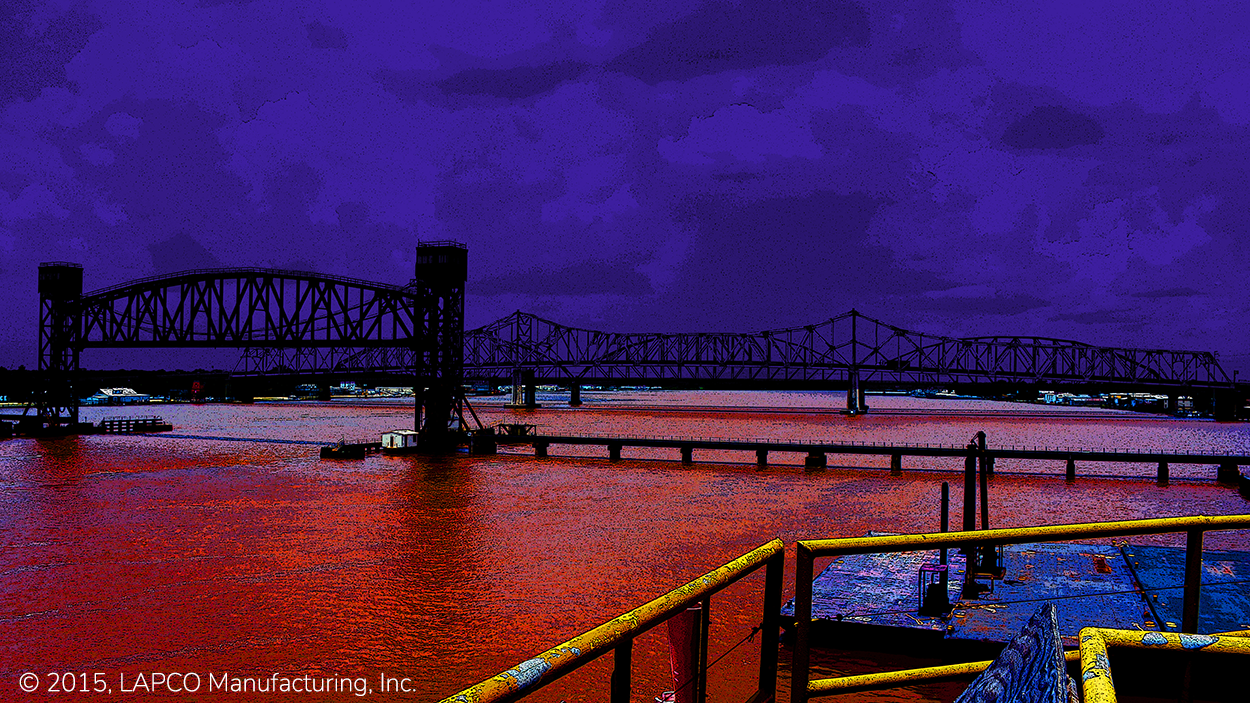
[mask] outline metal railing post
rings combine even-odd
[[[1182,613],[1181,632],[1194,634],[1198,633],[1199,600],[1201,585],[1203,529],[1192,529],[1187,531],[1183,604]]]
[[[611,675],[610,692],[611,703],[630,703],[632,682],[632,653],[633,637],[622,640],[614,649],[614,667]]]
[[[710,597],[703,599],[701,603],[699,634],[699,659],[698,670],[696,679],[697,683],[696,698],[697,703],[706,703],[708,642],[710,625]]]
[[[759,686],[760,700],[775,700],[776,690],[780,628],[780,613],[784,572],[784,550],[771,558],[766,567],[764,601],[764,612],[761,627]]]
[[[809,679],[810,635],[812,602],[813,554],[799,542],[796,547],[795,608],[795,639],[792,657],[791,703],[807,703],[807,683]]]

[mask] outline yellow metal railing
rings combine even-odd
[[[1081,630],[1079,636],[1079,652],[1081,664],[1084,703],[1116,703],[1116,695],[1107,654],[1107,646],[1186,652],[1228,653],[1250,655],[1250,640],[1244,636],[1245,632],[1227,633],[1216,635],[1201,635],[1182,633],[1145,632],[1138,630],[1126,630],[1088,627]]]
[[[1205,531],[1250,528],[1250,515],[1202,516],[972,531],[839,539],[807,540],[796,543],[795,640],[792,662],[791,703],[805,703],[811,697],[911,684],[921,681],[955,677],[983,671],[988,662],[828,679],[810,680],[810,652],[812,593],[815,558],[858,554],[905,552],[945,548],[1046,542],[1093,538],[1185,532],[1187,536],[1181,632],[1196,633],[1201,582],[1202,541]]]
[[[766,567],[761,634],[759,674],[757,692],[748,700],[760,703],[775,700],[782,581],[784,566],[784,545],[781,540],[774,540],[666,594],[544,652],[505,671],[445,699],[442,703],[499,703],[519,700],[601,656],[610,650],[614,652],[614,666],[610,681],[612,703],[629,703],[631,691],[632,647],[634,638],[697,603],[702,603],[702,621],[699,630],[701,661],[695,691],[699,701],[705,696],[705,684],[709,604],[711,596],[762,567]]]

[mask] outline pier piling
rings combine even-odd
[[[767,467],[768,450],[764,449],[756,449],[756,459],[757,467],[761,469]]]
[[[610,443],[607,445],[609,452],[609,461],[619,461],[621,457],[622,443]]]
[[[685,465],[689,465],[693,463],[692,453],[693,455],[693,447],[688,445],[680,447],[681,455],[681,463]]]
[[[1067,481],[1072,482],[1076,480],[1076,474],[1075,461],[1073,458],[1069,457],[1066,464],[1066,475],[1065,477]]]
[[[891,456],[891,470],[890,472],[892,476],[902,476],[901,462],[902,456],[900,453],[893,453]]]
[[[548,443],[542,442],[534,442],[535,458],[544,458],[548,456]]]
[[[1167,486],[1169,483],[1169,464],[1165,461],[1159,461],[1157,469],[1157,485],[1162,486]]]

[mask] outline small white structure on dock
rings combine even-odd
[[[418,431],[403,429],[399,429],[383,433],[381,439],[382,448],[384,452],[398,452],[411,451],[416,449],[418,440]]]

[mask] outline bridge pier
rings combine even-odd
[[[890,472],[892,476],[902,476],[901,460],[902,456],[900,453],[893,453],[891,456],[891,470]]]
[[[858,368],[851,368],[848,373],[847,409],[845,413],[852,416],[862,414],[867,412],[868,408],[865,401],[865,391],[860,381],[860,377]]]
[[[757,467],[761,469],[765,468],[767,466],[768,450],[764,449],[756,449],[756,459]]]
[[[548,450],[549,444],[545,442],[534,442],[535,458],[546,458],[548,455]]]
[[[1232,462],[1225,462],[1218,465],[1217,472],[1217,482],[1227,484],[1237,485],[1240,474],[1239,469],[1237,464]]]
[[[621,454],[622,444],[613,442],[607,444],[609,452],[609,460],[614,462],[620,460]]]
[[[680,448],[681,454],[681,463],[684,465],[689,465],[693,463],[693,447],[689,446],[683,446]]]
[[[1169,393],[1167,397],[1167,414],[1170,416],[1176,416],[1179,410],[1179,394],[1175,393]]]
[[[513,370],[512,393],[512,398],[510,403],[505,404],[505,407],[517,409],[533,409],[541,407],[536,401],[536,386],[534,370],[529,368],[517,368]]]
[[[1157,474],[1156,481],[1158,486],[1167,486],[1169,483],[1169,464],[1165,461],[1159,461],[1157,468]]]
[[[810,451],[805,459],[804,465],[806,470],[815,470],[827,468],[827,458],[825,453],[820,451]]]
[[[579,407],[582,403],[580,396],[581,388],[579,383],[573,383],[570,387],[570,394],[569,407]]]
[[[1068,458],[1066,464],[1066,474],[1065,479],[1070,482],[1076,481],[1076,470],[1074,458]]]

